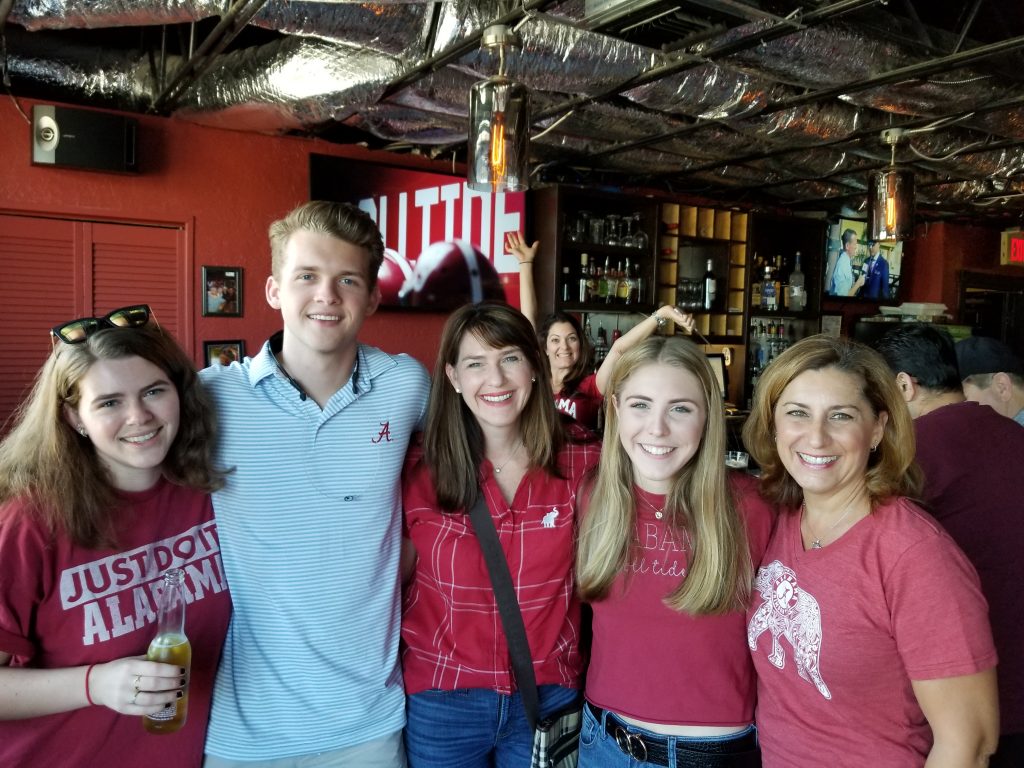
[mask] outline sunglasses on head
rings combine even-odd
[[[125,307],[114,310],[102,317],[88,317],[72,320],[52,328],[51,333],[54,337],[68,344],[75,344],[84,342],[90,336],[96,332],[105,328],[137,328],[145,326],[151,317],[151,310],[147,304]]]

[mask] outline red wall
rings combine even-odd
[[[952,314],[958,313],[959,289],[959,271],[964,270],[1009,275],[1020,277],[1022,272],[1019,267],[1000,267],[1000,231],[993,227],[984,227],[953,223],[939,222],[919,225],[915,228],[915,238],[907,244],[913,263],[911,290],[913,301],[944,303]]]
[[[450,166],[387,155],[306,138],[268,136],[203,127],[167,118],[139,117],[138,151],[140,174],[122,175],[31,165],[31,127],[9,98],[0,99],[0,211],[131,222],[193,223],[194,285],[199,286],[202,265],[244,267],[244,316],[240,318],[201,317],[198,305],[194,309],[194,338],[190,339],[195,360],[200,361],[203,340],[244,338],[248,353],[254,353],[269,335],[280,328],[280,316],[265,303],[264,287],[270,264],[267,230],[268,224],[308,198],[309,154],[316,153],[353,157],[450,174]],[[381,310],[367,321],[360,338],[391,352],[409,352],[432,369],[444,315]],[[20,106],[30,116],[33,102],[21,98]],[[196,288],[197,303],[205,292]]]

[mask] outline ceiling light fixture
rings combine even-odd
[[[528,160],[529,154],[529,93],[527,88],[506,75],[506,49],[520,46],[516,33],[503,25],[492,25],[484,31],[481,41],[481,49],[498,51],[499,59],[498,74],[475,84],[470,91],[470,111],[468,169],[468,187],[481,192],[514,192],[527,190],[529,182]]]
[[[890,166],[884,170],[872,172],[869,177],[868,194],[868,222],[869,238],[873,240],[903,240],[913,237],[913,226],[915,202],[914,177],[912,170],[897,170],[895,156],[897,144],[905,133],[899,129],[891,129],[882,132],[882,140],[891,146],[892,153]]]

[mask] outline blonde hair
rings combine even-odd
[[[367,251],[367,288],[372,291],[377,282],[378,273],[384,258],[384,247],[381,234],[377,226],[368,214],[352,204],[326,201],[310,201],[295,208],[282,219],[273,222],[268,229],[272,260],[272,274],[277,281],[282,278],[281,271],[284,265],[286,245],[292,235],[301,230],[327,235],[363,248]]]
[[[687,536],[692,545],[685,579],[664,599],[668,607],[695,615],[724,613],[745,608],[749,597],[753,572],[745,523],[738,512],[729,487],[725,464],[726,432],[723,403],[717,382],[703,352],[693,343],[679,337],[651,337],[630,349],[618,360],[609,383],[608,398],[618,398],[633,373],[648,365],[668,365],[694,374],[704,394],[707,416],[700,446],[691,461],[675,477],[666,498],[665,512],[668,528],[680,537]],[[598,474],[580,530],[576,561],[577,580],[582,598],[591,600],[605,598],[617,578],[637,555],[633,545],[636,522],[633,466],[619,438],[618,414],[610,402],[606,406],[605,432]]]
[[[893,372],[879,353],[861,344],[845,339],[817,335],[800,340],[772,362],[761,376],[755,394],[752,410],[743,428],[743,444],[761,467],[762,494],[768,499],[786,508],[797,509],[804,493],[782,464],[775,441],[775,408],[785,389],[799,375],[812,370],[834,369],[859,379],[862,393],[876,417],[883,412],[888,414],[881,442],[869,455],[866,470],[866,486],[872,505],[892,496],[919,497],[922,485],[922,474],[914,460],[916,445],[912,418],[899,390]]]

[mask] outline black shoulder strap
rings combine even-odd
[[[528,722],[534,729],[539,716],[539,700],[533,666],[524,623],[509,568],[484,496],[483,490],[479,488],[476,501],[470,511],[470,519],[485,559],[506,637],[513,671],[518,684]]]

